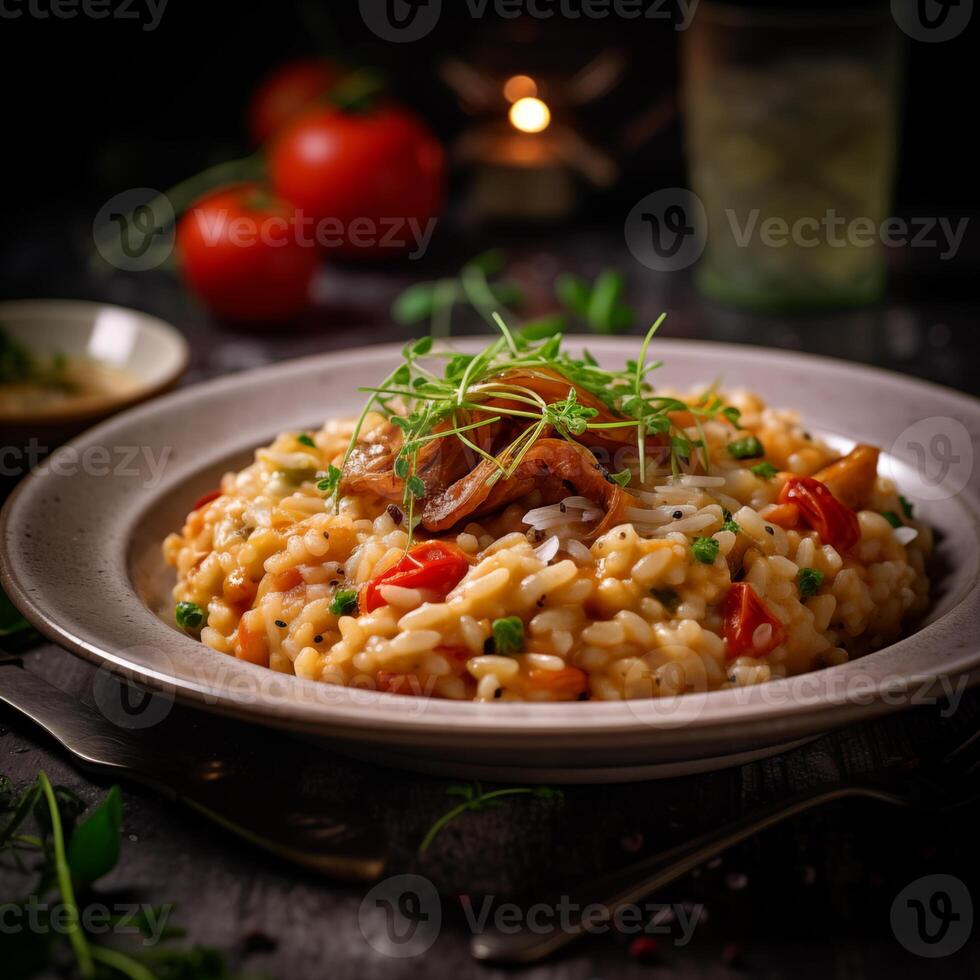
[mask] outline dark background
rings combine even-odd
[[[493,16],[472,19],[463,0],[445,3],[439,26],[424,40],[407,44],[381,43],[364,25],[355,2],[193,2],[169,0],[156,31],[145,31],[137,20],[0,18],[0,84],[4,93],[4,229],[14,247],[43,224],[50,247],[65,245],[58,220],[87,208],[92,215],[107,197],[128,186],[166,188],[210,163],[248,152],[243,119],[247,96],[264,73],[292,57],[314,53],[382,67],[401,100],[412,103],[444,138],[455,134],[464,120],[453,96],[436,76],[435,66],[446,53],[475,53],[518,71],[550,64],[578,66],[606,43],[628,49],[631,66],[624,85],[580,116],[582,128],[600,143],[614,141],[621,125],[676,88],[678,35],[667,22],[656,20],[501,21]],[[973,147],[976,37],[973,25],[957,38],[940,44],[908,43],[908,65],[895,214],[972,214],[980,200]],[[648,187],[685,184],[678,121],[625,161],[626,178],[613,193],[591,197],[586,206],[587,219],[618,226],[627,210]],[[1,289],[8,296],[39,285],[33,270],[4,268]]]

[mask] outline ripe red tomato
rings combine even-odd
[[[812,477],[791,477],[783,487],[777,500],[781,504],[792,504],[796,506],[801,519],[818,533],[822,541],[831,545],[842,554],[850,550],[860,539],[860,527],[856,513],[837,499],[825,484]]]
[[[363,613],[372,611],[387,604],[379,592],[382,585],[393,585],[413,589],[423,589],[437,594],[443,599],[465,575],[470,566],[468,557],[456,546],[440,541],[428,541],[414,546],[395,564],[365,585],[359,598],[359,611]]]
[[[442,146],[428,128],[409,111],[389,103],[358,112],[327,106],[311,108],[287,125],[273,142],[268,157],[269,178],[275,194],[291,202],[315,222],[322,224],[336,244],[330,246],[346,257],[380,257],[415,248],[418,236],[438,214],[444,197],[445,163]]]
[[[770,652],[785,639],[785,629],[782,624],[770,611],[751,585],[741,582],[732,585],[723,602],[724,624],[724,634],[726,641],[726,655],[729,660],[745,655],[757,657]],[[769,640],[756,649],[754,635],[757,627],[768,624],[771,628]]]
[[[189,288],[218,316],[245,322],[272,322],[285,320],[300,314],[308,306],[310,285],[318,260],[318,250],[295,232],[293,207],[274,200],[257,184],[243,184],[219,190],[189,207],[178,223],[176,242],[181,273]]]
[[[262,145],[272,138],[278,130],[330,90],[342,78],[343,72],[339,67],[323,60],[311,59],[298,59],[286,63],[273,71],[262,80],[250,99],[247,111],[247,122],[250,135],[255,145]]]

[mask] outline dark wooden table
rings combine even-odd
[[[287,757],[295,762],[302,792],[353,806],[384,826],[391,845],[390,875],[420,874],[437,889],[441,927],[431,948],[417,957],[391,958],[371,936],[370,914],[361,909],[366,889],[315,879],[233,840],[226,832],[135,787],[126,786],[123,859],[106,884],[153,904],[176,903],[173,920],[188,929],[188,940],[216,947],[242,968],[283,979],[532,976],[541,980],[636,977],[890,978],[896,976],[980,977],[980,958],[975,941],[942,959],[923,958],[906,950],[907,931],[891,927],[891,908],[901,889],[928,874],[952,875],[976,896],[980,869],[976,806],[940,817],[865,803],[832,806],[760,835],[649,900],[674,907],[675,923],[661,926],[656,949],[623,932],[591,937],[545,965],[519,972],[480,967],[469,959],[466,910],[492,897],[495,909],[512,900],[523,909],[578,882],[706,830],[763,801],[932,753],[980,725],[980,691],[956,705],[927,705],[827,735],[789,754],[718,773],[632,785],[565,787],[562,805],[516,796],[498,808],[466,813],[448,827],[424,857],[416,849],[428,826],[454,802],[446,792],[452,781],[361,765],[271,731],[267,737],[268,766],[255,771],[256,794],[262,794],[264,774]],[[806,319],[756,318],[719,310],[701,303],[685,278],[657,276],[630,263],[618,235],[584,231],[561,240],[526,243],[512,253],[534,302],[542,303],[546,283],[560,267],[593,274],[605,264],[618,265],[631,275],[630,293],[643,323],[665,308],[671,313],[663,335],[701,337],[803,349],[882,365],[977,393],[978,336],[970,267],[947,270],[941,287],[900,256],[895,292],[879,310]],[[387,321],[387,305],[404,283],[441,274],[479,246],[474,241],[434,255],[417,269],[323,270],[320,309],[294,330],[269,333],[235,331],[213,323],[161,272],[97,280],[76,261],[50,281],[38,254],[7,252],[6,294],[98,298],[139,307],[180,325],[193,345],[189,382],[307,353],[410,336]],[[40,769],[93,802],[105,789],[79,773],[27,722],[0,713],[0,770],[17,783],[29,782]],[[84,700],[91,700],[93,668],[50,645],[28,654],[27,665]],[[160,730],[160,748],[196,726],[200,738],[233,741],[235,730],[177,706]],[[681,924],[696,921],[687,943]]]

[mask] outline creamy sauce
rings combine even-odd
[[[80,411],[133,393],[139,386],[138,378],[125,370],[86,358],[68,358],[57,380],[33,380],[0,382],[0,415],[15,416],[33,416]]]

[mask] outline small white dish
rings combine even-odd
[[[55,402],[35,410],[0,411],[0,428],[11,433],[13,445],[26,444],[32,437],[49,448],[114,413],[172,388],[186,369],[189,358],[188,345],[178,330],[160,319],[132,309],[96,302],[61,300],[20,300],[0,303],[0,330],[34,356],[45,361],[60,355],[72,361],[93,362],[122,379],[115,390]]]

